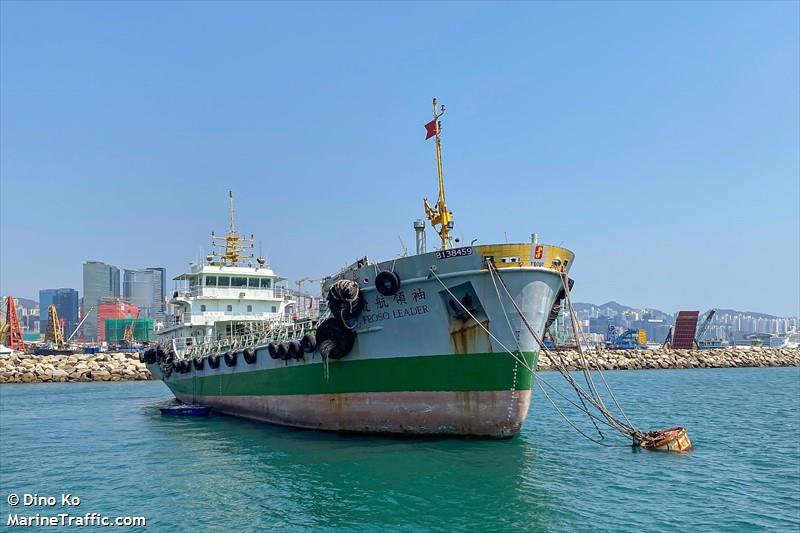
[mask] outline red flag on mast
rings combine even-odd
[[[436,135],[437,132],[436,119],[435,119],[430,122],[426,124],[425,123],[426,135],[425,141]]]

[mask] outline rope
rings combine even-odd
[[[584,403],[582,407],[569,398],[561,392],[553,385],[537,374],[536,380],[546,385],[555,393],[562,397],[566,401],[572,405],[592,419],[604,424],[613,429],[617,429],[605,419],[594,414],[586,408]]]
[[[360,289],[358,283],[353,280],[342,279],[335,282],[331,287],[326,298],[332,311],[336,309],[340,319],[344,326],[351,330],[355,328],[355,324],[351,327],[345,318],[345,310],[347,309],[347,314],[352,315],[359,302],[360,296]]]
[[[519,363],[525,367],[529,372],[534,373],[534,369],[531,368],[524,359],[520,360],[510,349],[495,336],[479,321],[475,317],[464,305],[450,290],[438,276],[432,268],[430,270],[431,273],[447,292],[451,297],[465,312],[474,321],[496,342],[510,355]]]
[[[563,358],[558,354],[558,360],[552,357],[551,353],[543,343],[530,324],[522,311],[514,300],[503,278],[492,263],[487,260],[487,265],[490,270],[494,270],[503,288],[520,317],[528,330],[544,351],[550,356],[552,361],[556,363],[559,371],[567,380],[579,396],[581,396],[601,413],[613,427],[622,433],[631,437],[636,441],[637,439],[644,438],[645,434],[631,425],[627,425],[619,420],[605,407],[599,395],[588,393],[581,388],[569,374],[563,362]]]
[[[582,341],[588,345],[582,331],[577,326],[578,322],[577,317],[572,304],[567,274],[562,269],[562,282],[565,288],[565,294],[567,302],[574,334],[579,333]],[[597,363],[597,370],[606,389],[610,395],[614,403],[629,425],[635,429],[635,427],[628,417],[605,379],[604,373]],[[578,351],[583,357],[583,352],[580,340],[577,343],[578,347]]]
[[[616,418],[604,404],[591,378],[588,364],[576,334],[581,362],[591,392],[584,391],[569,373],[561,355],[550,351],[544,344],[533,328],[516,302],[502,276],[491,261],[486,261],[487,266],[509,329],[517,345],[517,351],[521,353],[519,341],[503,304],[494,275],[496,277],[526,328],[540,347],[548,356],[575,391],[582,405],[582,407],[565,396],[551,384],[537,376],[534,380],[551,405],[572,428],[588,440],[603,446],[612,446],[588,435],[569,419],[548,394],[543,385],[546,385],[587,416],[603,440],[604,436],[597,425],[596,421],[604,424],[631,438],[635,446],[646,441],[655,443],[655,438],[633,426],[611,390],[601,371],[600,375],[606,388],[611,395],[616,406],[620,409],[627,424]],[[485,331],[487,335],[533,375],[537,374],[524,359],[522,360],[484,326],[474,315],[451,291],[431,267],[429,271],[449,295],[473,321]],[[565,285],[565,294],[568,304],[573,328],[578,324],[569,293],[568,279],[565,283],[562,276],[562,281]],[[587,402],[601,413],[602,418],[591,412],[587,406]]]
[[[495,277],[495,272],[493,266],[488,268],[501,308],[502,309],[512,335],[516,338],[515,332],[511,326],[510,320],[507,313],[504,305],[502,305],[502,298],[501,298]],[[582,405],[583,406],[581,410],[585,413],[590,416],[590,419],[601,439],[605,438],[604,436],[595,422],[588,409],[582,396],[578,395]],[[519,350],[519,342],[517,338],[517,345]],[[487,266],[491,262],[486,260]],[[544,345],[540,343],[540,350]],[[513,304],[513,298],[508,297],[512,300]]]
[[[589,436],[570,420],[552,400],[547,393],[543,387],[539,385],[540,389],[556,411],[561,415],[564,420],[580,434],[587,439],[597,444],[604,446],[613,446],[611,445],[595,439]]]
[[[530,368],[530,366],[524,361],[520,361],[513,352],[512,353],[509,349],[475,318],[473,314],[467,309],[438,276],[431,267],[430,271],[433,276],[447,292],[453,300],[457,302],[461,307],[483,330],[515,359],[534,375],[535,375],[535,370]],[[538,376],[535,381],[543,392],[548,400],[554,408],[577,432],[591,441],[605,446],[609,446],[601,442],[588,436],[570,420],[552,400],[543,389],[542,385],[539,382]],[[536,334],[533,332],[524,316],[521,312],[509,293],[509,299],[515,307],[526,324],[540,347],[546,350]],[[602,420],[587,409],[584,403],[584,408],[580,408],[573,402],[567,399],[570,403],[589,416],[598,432],[602,437],[602,434],[596,424],[594,424],[594,419]],[[512,330],[512,335],[516,339],[508,317],[506,316],[508,325]],[[505,314],[505,309],[500,301],[499,292],[498,289],[498,302],[501,303],[501,307]],[[503,285],[504,283],[498,273],[498,278]],[[567,373],[568,381],[572,379]],[[552,387],[553,386],[544,381],[542,382]],[[612,427],[608,421],[603,422]],[[582,401],[583,403],[582,395],[578,394]],[[504,288],[508,294],[507,287],[504,286]],[[560,395],[564,395],[559,392]]]

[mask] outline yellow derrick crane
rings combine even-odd
[[[424,200],[424,208],[426,216],[440,237],[442,250],[447,249],[450,242],[450,232],[453,227],[453,216],[452,212],[448,210],[445,200],[445,193],[443,176],[440,133],[441,135],[441,121],[438,119],[445,113],[445,106],[441,105],[440,109],[437,113],[437,100],[433,97],[433,120],[425,125],[427,133],[426,140],[434,136],[437,164],[439,191],[437,203],[435,209],[431,206],[426,197]]]
[[[45,342],[47,342],[60,347],[64,345],[63,333],[55,305],[51,304],[48,309],[48,314],[47,325],[45,335]]]
[[[129,344],[133,344],[134,340],[134,332],[133,323],[127,323],[125,327],[123,335],[123,341]]]
[[[207,258],[209,262],[216,259],[224,264],[232,266],[237,266],[239,261],[243,259],[250,259],[255,258],[253,254],[242,255],[245,250],[251,250],[254,246],[254,236],[250,235],[249,237],[243,236],[235,229],[234,220],[233,193],[229,190],[229,227],[224,237],[218,237],[212,231],[212,247],[220,248],[223,252],[212,251]]]

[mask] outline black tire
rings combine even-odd
[[[300,343],[305,353],[311,353],[317,350],[317,346],[316,339],[314,335],[310,334],[306,334],[300,341]]]
[[[363,310],[366,304],[361,291],[357,282],[350,280],[339,280],[332,285],[326,297],[331,313],[345,322],[351,321],[359,316]],[[352,308],[349,302],[352,300]]]
[[[283,360],[288,360],[291,358],[288,351],[289,347],[289,342],[283,342],[278,345],[277,351],[279,358]]]
[[[274,359],[279,359],[280,357],[278,350],[279,343],[274,342],[270,342],[267,347],[268,352],[271,358]]]
[[[246,348],[242,353],[244,359],[246,363],[250,364],[254,364],[257,359],[256,351],[252,348]]]
[[[287,343],[287,350],[289,358],[296,359],[300,359],[304,356],[304,351],[300,342],[301,341],[293,340]]]
[[[199,371],[199,370],[203,370],[205,362],[205,358],[199,357],[201,358],[197,358],[193,359],[193,364],[195,369]]]
[[[215,369],[219,368],[220,364],[220,356],[217,354],[213,354],[208,356],[208,362],[210,367],[214,369]]]
[[[343,322],[349,322],[358,318],[366,305],[366,301],[360,292],[357,300],[356,300],[351,309],[349,305],[339,301],[334,301],[328,304],[332,314]]]
[[[347,355],[352,349],[355,341],[356,335],[354,332],[342,325],[336,319],[327,319],[318,326],[316,333],[316,342],[322,354],[322,343],[325,341],[332,341],[334,346],[326,345],[325,356],[334,359],[340,359]]]
[[[237,353],[232,351],[229,351],[225,353],[224,358],[225,363],[227,367],[232,367],[236,366],[237,360]]]
[[[157,352],[155,349],[151,348],[149,350],[145,351],[145,363],[149,364],[153,364],[157,362],[158,358],[157,357]]]
[[[379,293],[385,296],[391,296],[397,293],[401,284],[400,278],[396,272],[387,270],[384,270],[377,274],[375,281],[375,287]]]
[[[166,357],[166,353],[160,345],[156,347],[156,360],[159,362],[164,361]]]

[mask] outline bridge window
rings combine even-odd
[[[215,276],[206,276],[206,286],[216,286],[217,284],[217,277]]]
[[[234,287],[246,287],[247,285],[247,278],[243,277],[232,277],[231,280],[231,286]]]
[[[272,305],[271,310],[273,313],[277,312],[277,307]]]
[[[259,286],[259,278],[249,278],[248,281],[248,286],[252,288],[258,288]]]
[[[247,305],[247,312],[252,312],[252,305]]]
[[[223,287],[228,287],[230,284],[230,278],[227,276],[220,276],[218,279],[218,286]]]
[[[232,305],[227,305],[227,311],[230,312],[232,311]]]
[[[201,312],[205,312],[206,310],[206,305],[201,305],[200,308],[201,308]]]
[[[269,279],[262,278],[260,282],[261,284],[261,288],[270,288],[271,284],[271,280]]]

